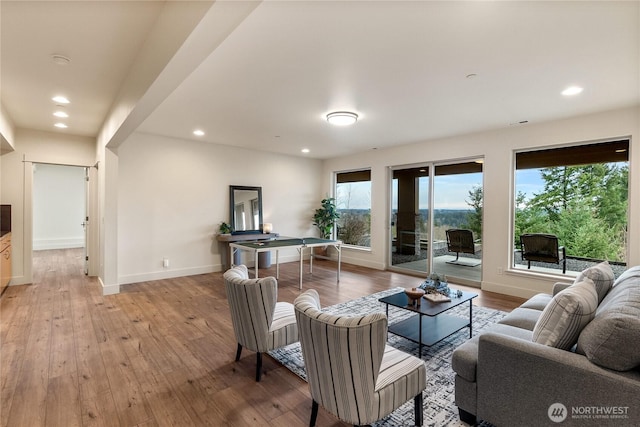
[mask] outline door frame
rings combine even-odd
[[[98,276],[99,239],[95,237],[99,235],[99,221],[97,220],[98,204],[98,191],[97,164],[93,165],[86,165],[31,161],[23,159],[24,195],[24,201],[23,222],[24,228],[23,251],[24,273],[24,283],[33,283],[33,188],[34,164],[46,164],[62,166],[70,166],[87,168],[89,170],[90,180],[87,187],[89,214],[94,218],[87,228],[87,236],[88,244],[86,249],[89,257],[88,272],[89,276]]]

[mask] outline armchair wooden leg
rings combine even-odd
[[[419,393],[419,394],[415,396],[414,401],[415,421],[415,425],[419,427],[423,425],[423,401],[422,392]]]
[[[238,343],[236,356],[235,361],[239,361],[242,350],[242,345]]]
[[[256,382],[259,382],[261,378],[262,364],[262,353],[258,352],[257,353],[256,352],[257,356],[256,377]]]
[[[316,421],[318,413],[318,407],[319,407],[318,403],[314,400],[312,402],[312,409],[309,427],[313,427],[316,425]]]

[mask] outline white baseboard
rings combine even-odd
[[[34,240],[33,245],[33,251],[42,250],[65,249],[84,247],[84,238],[68,238],[66,239],[46,239]]]
[[[8,286],[16,286],[21,285],[32,284],[31,282],[27,281],[25,276],[21,276],[12,276],[11,278]]]
[[[523,298],[529,298],[540,292],[540,291],[533,289],[529,289],[516,285],[513,286],[485,281],[481,281],[481,290],[507,295]]]
[[[351,264],[378,270],[386,270],[386,265],[382,262],[374,262],[368,261],[358,258],[353,258],[345,256],[344,251],[341,258],[342,264]],[[331,256],[332,261],[337,261],[337,256]]]
[[[218,272],[222,270],[222,266],[218,263],[217,265],[213,265],[180,269],[171,269],[152,272],[120,276],[118,280],[119,284],[124,285],[149,281],[174,278],[201,274],[205,274],[214,272]]]
[[[98,276],[98,280],[101,286],[102,286],[103,292],[102,291],[103,296],[110,295],[112,295],[120,293],[120,286],[119,284],[111,285],[105,285],[101,278],[99,277]]]

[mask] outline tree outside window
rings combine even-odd
[[[336,221],[337,231],[337,238],[342,241],[345,245],[349,245],[370,248],[371,210],[371,185],[370,170],[355,171],[338,173],[336,175],[336,204],[341,217]]]
[[[568,258],[597,262],[603,260],[624,265],[626,261],[628,190],[628,141],[625,140],[516,154],[516,193],[514,247],[518,248],[520,235],[526,233],[547,233],[556,235],[565,249]]]

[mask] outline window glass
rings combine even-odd
[[[370,170],[361,170],[356,171],[336,173],[336,205],[341,217],[336,221],[337,238],[342,241],[345,245],[349,245],[370,248],[371,203],[371,178]]]
[[[562,269],[560,264],[537,262],[529,263],[521,257],[520,236],[526,233],[538,233],[551,234],[558,237],[558,245],[565,248],[568,272],[578,272],[591,265],[606,260],[619,269],[623,269],[626,264],[627,241],[628,179],[628,140],[599,143],[516,153],[514,247],[516,268],[545,269]]]

